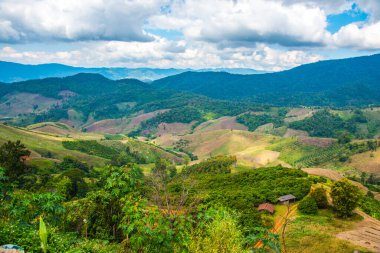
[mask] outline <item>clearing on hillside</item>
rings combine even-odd
[[[255,167],[266,166],[264,165],[286,164],[278,160],[279,152],[271,151],[266,148],[281,137],[274,136],[239,130],[216,130],[214,131],[196,132],[192,134],[181,136],[167,135],[169,134],[163,135],[155,139],[153,143],[168,147],[173,147],[181,140],[187,143],[183,148],[185,151],[193,153],[201,160],[210,157],[220,155],[235,155],[237,158],[239,166],[240,165]]]
[[[0,102],[0,116],[16,116],[20,114],[24,114],[36,112],[39,113],[46,111],[53,105],[61,103],[61,101],[53,98],[48,98],[38,94],[26,93],[14,93],[16,94],[11,94],[4,96]]]
[[[197,127],[195,128],[194,132],[202,132],[220,130],[232,130],[230,129],[237,130],[248,130],[248,128],[240,123],[236,122],[236,117],[226,116],[217,119],[211,120],[204,122]]]
[[[376,150],[378,151],[372,152],[370,151],[354,155],[351,157],[350,162],[347,162],[348,165],[354,167],[359,170],[365,172],[369,174],[373,174],[376,176],[380,176],[380,150]]]
[[[299,121],[311,116],[318,110],[313,109],[301,108],[292,108],[286,115],[286,117],[284,121],[290,123],[290,122]]]
[[[363,220],[355,225],[354,229],[337,234],[338,238],[346,240],[354,244],[367,248],[376,252],[380,252],[380,221],[375,219],[361,211],[357,210],[356,212],[364,218]]]

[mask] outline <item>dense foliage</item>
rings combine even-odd
[[[323,110],[315,113],[312,117],[305,119],[301,121],[297,121],[290,124],[290,127],[295,129],[307,131],[311,136],[322,137],[338,137],[339,132],[346,131],[350,133],[355,133],[356,131],[355,124],[350,121],[346,121],[337,115],[333,114],[327,110]]]
[[[309,196],[304,197],[299,203],[298,208],[299,212],[304,213],[302,214],[314,215],[318,213],[318,208],[317,203],[315,199]]]
[[[64,141],[62,142],[63,146],[67,149],[76,150],[89,154],[99,156],[105,158],[110,159],[115,156],[118,155],[117,151],[109,147],[102,145],[95,140],[87,140],[89,141],[83,140],[77,140],[75,141]]]
[[[194,165],[186,167],[183,171],[183,173],[189,174],[204,173],[217,174],[221,174],[230,173],[231,171],[231,167],[237,162],[236,157],[232,156],[215,156],[217,157],[213,157]]]
[[[265,198],[258,193],[254,194],[259,184],[271,190],[271,199],[275,199],[277,195],[288,190],[298,196],[304,195],[303,189],[310,187],[309,182],[302,171],[279,168],[273,168],[268,170],[259,170],[253,174],[231,174],[226,171],[235,161],[235,157],[217,157],[206,162],[198,173],[178,173],[173,163],[163,159],[158,159],[150,174],[144,175],[137,165],[130,163],[123,167],[109,166],[95,169],[72,157],[65,157],[62,162],[46,167],[22,171],[21,180],[12,182],[5,174],[5,169],[0,166],[0,214],[0,244],[13,243],[23,247],[28,252],[67,252],[227,252],[248,252],[252,245],[261,240],[265,242],[266,247],[274,247],[277,253],[280,245],[277,237],[273,235],[262,227],[260,214],[251,206]],[[230,187],[224,199],[217,197],[217,193],[223,193],[227,182],[244,187],[238,190],[243,198],[249,199],[250,202],[239,202],[232,194]],[[296,179],[296,183],[287,182],[274,188],[268,184],[273,179],[271,174],[284,175],[287,181]],[[191,190],[191,197],[186,200],[185,196],[189,189],[185,188],[191,178],[199,181],[200,187]],[[195,200],[194,194],[203,189],[211,192],[208,196],[204,196],[201,202]],[[247,175],[250,182],[243,183]],[[203,178],[197,178],[201,174],[207,175]],[[16,155],[18,150],[11,149]],[[244,189],[251,189],[246,194]],[[215,166],[211,170],[207,166]],[[177,206],[176,199],[180,200]]]
[[[360,208],[366,213],[379,220],[380,220],[380,201],[377,200],[370,196],[364,196],[361,200],[359,204]]]
[[[254,207],[264,202],[276,203],[278,197],[288,194],[292,194],[301,199],[308,194],[312,182],[307,178],[307,174],[299,170],[280,167],[274,167],[270,168],[262,168],[247,172],[233,173],[229,173],[223,170],[218,174],[199,171],[198,173],[187,174],[187,170],[182,173],[170,184],[172,191],[179,195],[181,191],[175,190],[185,182],[188,188],[189,186],[192,193],[186,203],[190,206],[193,201],[202,201],[204,205],[208,206],[221,205],[232,209],[239,213],[238,223],[242,228],[245,235],[253,233],[254,228],[258,226],[263,226],[263,221],[260,217],[260,213]]]
[[[312,190],[310,194],[310,197],[314,199],[319,209],[323,209],[328,207],[328,201],[326,193],[326,190],[321,186]]]
[[[9,141],[0,146],[0,166],[5,169],[5,176],[11,180],[15,180],[25,172],[27,168],[24,162],[26,158],[32,153],[19,141],[13,142]]]
[[[324,61],[311,64],[307,64],[290,70],[268,74],[256,75],[234,75],[226,73],[220,73],[206,72],[202,73],[192,72],[188,72],[158,80],[153,83],[155,85],[176,90],[188,91],[216,98],[236,100],[237,99],[250,99],[256,102],[286,106],[304,105],[305,106],[315,105],[335,106],[366,105],[379,103],[379,93],[378,82],[380,75],[376,67],[380,62],[380,54],[367,57],[361,57],[348,59]]]
[[[361,194],[359,188],[351,183],[346,179],[341,180],[334,183],[331,189],[331,195],[333,202],[334,209],[340,217],[346,218],[347,217],[352,216],[354,210],[358,205],[361,198]]]
[[[268,115],[270,114],[259,114],[258,115],[252,114],[244,114],[238,117],[237,118],[237,122],[238,122],[246,126],[247,126],[249,131],[254,131],[258,127],[265,124],[272,123],[274,124],[274,127],[278,127],[282,125],[283,123],[283,118],[278,116]]]

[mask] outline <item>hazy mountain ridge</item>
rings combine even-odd
[[[150,81],[189,71],[197,71],[202,72],[206,71],[223,72],[221,71],[241,74],[253,74],[264,73],[261,71],[257,71],[253,69],[243,68],[219,68],[211,69],[213,68],[195,70],[195,69],[157,68],[128,68],[116,67],[108,68],[104,67],[98,68],[93,68],[75,67],[61,64],[51,63],[47,64],[31,65],[0,61],[0,82],[15,82],[35,79],[39,79],[53,77],[63,77],[70,76],[81,73],[95,73],[100,74],[110,79],[115,80],[127,78],[132,78],[146,81]]]

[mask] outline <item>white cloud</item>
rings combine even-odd
[[[0,52],[0,58],[4,60],[34,64],[49,62],[56,62],[78,66],[116,66],[133,67],[180,68],[193,68],[197,69],[202,68],[218,67],[235,68],[252,68],[260,70],[274,71],[291,68],[306,63],[317,61],[322,59],[320,56],[302,51],[296,50],[275,49],[269,47],[264,44],[259,44],[254,48],[247,48],[243,47],[226,49],[218,48],[215,44],[203,42],[196,42],[189,44],[184,41],[173,42],[162,38],[154,41],[145,43],[137,42],[95,42],[89,43],[79,50],[55,52],[33,51],[17,51],[13,48],[9,47],[4,47]]]
[[[379,22],[368,24],[359,24],[361,23],[350,24],[341,28],[337,33],[333,35],[333,43],[338,47],[346,47],[350,48],[371,50],[380,49],[380,20]]]
[[[143,25],[147,18],[155,13],[159,12],[162,0],[37,0],[1,0],[0,3],[0,41],[7,42],[30,41],[59,40],[77,41],[78,40],[112,40],[135,41],[148,41],[153,39],[143,31]]]
[[[211,41],[216,43],[225,42],[232,42],[232,44],[242,44],[262,42],[284,45],[285,46],[303,46],[320,45],[324,43],[329,34],[326,30],[327,25],[325,12],[317,6],[300,3],[296,3],[289,5],[285,5],[281,1],[265,0],[241,0],[237,1],[225,0],[210,0],[206,1],[198,0],[190,1],[176,1],[172,4],[170,13],[155,16],[149,19],[149,26],[161,29],[177,29],[182,31],[186,38],[197,40]]]
[[[372,22],[379,21],[380,19],[380,1],[378,0],[356,0],[356,1],[362,10],[370,14],[370,18]]]

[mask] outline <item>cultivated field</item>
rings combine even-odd
[[[356,168],[361,171],[371,174],[372,173],[377,176],[380,176],[380,150],[378,150],[374,152],[368,151],[370,152],[366,152],[352,156],[350,160],[352,160],[347,164],[349,165]]]

